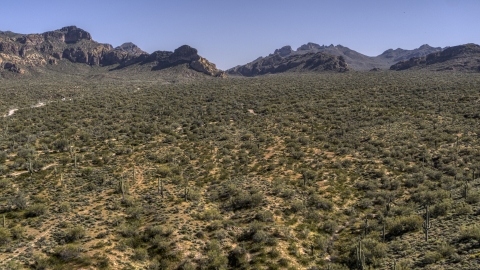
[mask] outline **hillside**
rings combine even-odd
[[[68,63],[79,69],[79,75],[53,73],[21,80],[0,79],[0,139],[0,269],[369,269],[468,269],[477,269],[480,252],[480,205],[478,108],[480,77],[478,73],[405,71],[306,73],[296,72],[251,78],[204,79],[171,84],[153,78],[142,80],[121,76],[124,69],[112,71],[117,77],[98,75],[106,68]],[[164,73],[179,66],[159,70]]]
[[[119,66],[123,68],[134,65],[154,63],[152,70],[158,70],[175,66],[187,64],[188,68],[211,76],[224,77],[223,71],[217,69],[215,65],[199,55],[196,49],[186,45],[177,48],[174,52],[164,51],[157,51],[151,54],[146,53],[132,43],[125,43],[115,48],[108,44],[104,44],[94,41],[88,32],[74,26],[70,26],[53,31],[46,32],[42,34],[29,34],[25,35],[8,32],[0,32],[0,73],[7,71],[20,74],[38,73],[49,66],[56,65],[62,60],[92,66],[109,66],[113,68]]]
[[[480,72],[480,46],[475,44],[470,43],[470,44],[461,45],[447,48],[440,52],[432,53],[422,57],[414,57],[407,60],[401,61],[391,66],[390,69],[393,70],[420,69],[426,69],[438,71],[447,70],[470,72]]]

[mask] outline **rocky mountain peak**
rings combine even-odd
[[[68,27],[64,27],[57,31],[64,34],[64,42],[67,43],[75,43],[81,40],[92,40],[91,34],[84,30],[75,26],[66,26]]]
[[[299,51],[303,51],[318,50],[322,48],[323,47],[318,44],[310,42],[308,42],[308,43],[301,46],[296,50]]]
[[[420,46],[419,49],[429,49],[434,47],[431,47],[431,46],[427,44],[424,44]]]
[[[115,50],[117,50],[129,53],[130,54],[135,55],[137,56],[142,54],[146,54],[146,52],[140,49],[138,46],[131,42],[126,42],[121,45],[116,47]]]
[[[287,56],[293,53],[294,52],[292,48],[291,47],[291,46],[286,45],[288,46],[283,46],[282,48],[278,49],[275,50],[274,54],[277,54],[283,57]]]

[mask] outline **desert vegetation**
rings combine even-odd
[[[132,80],[127,78],[50,76],[0,79],[0,115],[18,108],[11,116],[0,117],[0,266],[5,269],[375,269],[475,269],[480,255],[480,208],[479,75],[448,72],[405,72],[382,71],[314,74],[290,74],[249,78],[201,78],[174,83],[157,80]]]

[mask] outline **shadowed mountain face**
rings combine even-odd
[[[351,69],[360,71],[369,70],[387,69],[396,62],[414,57],[424,56],[430,53],[443,50],[440,48],[435,48],[428,45],[423,45],[415,50],[391,49],[386,51],[380,55],[375,57],[370,57],[357,52],[347,47],[340,45],[335,46],[331,45],[327,46],[309,42],[301,46],[295,51],[289,46],[285,46],[279,49],[275,50],[274,54],[283,57],[287,57],[293,55],[298,55],[315,53],[319,53],[319,52],[342,57]],[[262,59],[262,57],[252,62],[243,66],[238,66],[227,71],[229,74],[239,74],[237,70],[244,70],[250,66],[251,66]],[[265,58],[270,58],[272,55],[271,55]]]
[[[42,34],[18,34],[11,32],[0,32],[0,69],[23,74],[31,68],[37,69],[50,65],[55,65],[60,61],[67,60],[74,63],[80,63],[92,66],[113,66],[113,68],[118,69],[141,63],[149,63],[153,66],[152,70],[158,70],[164,67],[170,67],[181,64],[187,64],[190,69],[213,76],[224,76],[224,72],[217,69],[215,65],[198,55],[197,50],[186,45],[179,48],[173,52],[165,52],[159,51],[149,54],[140,49],[134,44],[129,42],[115,48],[108,44],[104,44],[94,41],[89,33],[74,26],[70,26],[53,31],[46,32]]]
[[[444,51],[436,52],[420,57],[414,57],[407,60],[401,61],[391,66],[391,70],[419,69],[426,68],[437,71],[446,70],[450,70],[472,72],[480,72],[480,46],[475,44],[470,43],[470,44],[461,45],[447,48]]]
[[[286,72],[314,72],[325,71],[344,72],[350,70],[344,58],[320,52],[314,53],[297,54],[289,53],[289,46],[276,51],[275,53],[264,58],[260,58],[250,63],[243,66],[238,66],[227,71],[229,74],[233,74],[247,76],[253,76]]]

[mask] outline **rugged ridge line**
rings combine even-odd
[[[316,53],[324,53],[336,56],[342,57],[351,69],[361,71],[387,69],[393,64],[399,61],[409,59],[412,57],[421,57],[433,52],[437,52],[443,49],[439,47],[432,47],[426,44],[412,50],[396,49],[390,49],[377,56],[373,57],[367,56],[342,45],[330,45],[326,46],[310,42],[297,48],[296,52],[289,46],[285,46],[274,51],[274,53],[266,57],[267,59],[273,55],[278,55],[282,57],[287,57],[291,55],[296,55]],[[228,70],[227,72],[231,74],[238,74],[237,70],[240,70],[241,65]],[[247,67],[253,65],[264,57],[261,57],[243,66]]]
[[[173,52],[166,52],[158,51],[151,54],[146,53],[133,43],[127,42],[115,48],[109,44],[104,44],[94,41],[90,33],[75,26],[68,26],[60,29],[39,34],[18,34],[11,32],[0,32],[0,69],[23,74],[29,68],[56,64],[60,60],[67,60],[74,63],[81,63],[93,66],[104,66],[119,65],[113,69],[124,68],[137,63],[153,63],[152,71],[181,64],[188,63],[189,68],[212,76],[224,77],[225,73],[219,69],[212,63],[198,55],[197,50],[186,45],[180,47]]]
[[[469,71],[480,72],[480,46],[476,44],[470,43],[467,44],[450,47],[440,52],[433,53],[420,57],[413,57],[409,59],[398,62],[390,67],[391,70],[404,70],[414,68],[426,68],[431,67],[435,70],[439,71],[444,70]]]

